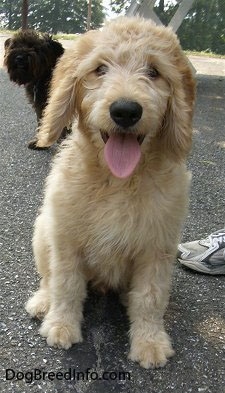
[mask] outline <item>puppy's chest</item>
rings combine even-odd
[[[83,206],[83,210],[80,205],[82,213],[79,217],[79,237],[87,253],[93,255],[131,257],[142,249],[145,241],[146,235],[145,235],[149,228],[149,220],[150,210],[149,196],[139,195],[135,192],[129,192],[120,189],[113,192],[108,191],[99,196],[97,192],[92,191]]]

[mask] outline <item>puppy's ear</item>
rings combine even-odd
[[[9,38],[5,41],[4,46],[5,50],[6,49],[10,46],[11,40],[11,38]]]
[[[37,147],[46,147],[51,146],[54,142],[58,140],[64,127],[71,124],[72,120],[76,113],[76,107],[75,103],[76,93],[76,75],[71,71],[63,69],[61,73],[60,71],[61,66],[60,61],[56,67],[56,72],[54,76],[54,82],[50,92],[50,95],[47,106],[46,106],[38,132],[37,137]]]
[[[179,74],[179,78],[173,79],[170,80],[171,94],[169,98],[167,109],[164,119],[161,132],[163,147],[164,151],[175,161],[180,161],[186,157],[191,148],[192,138],[192,128],[193,110],[195,95],[195,83],[193,75],[194,70],[192,70],[191,66],[183,54],[177,58],[179,58],[176,66]]]
[[[52,145],[59,137],[64,127],[71,125],[73,119],[77,114],[77,107],[82,95],[81,90],[81,83],[79,83],[79,76],[77,70],[84,57],[90,52],[93,47],[94,40],[90,31],[76,40],[73,47],[66,50],[59,60],[54,71],[52,80],[48,103],[44,111],[44,115],[37,135],[37,147],[47,147]]]
[[[58,41],[54,40],[51,39],[49,42],[50,46],[53,51],[56,58],[60,57],[64,52],[64,49],[62,45]]]

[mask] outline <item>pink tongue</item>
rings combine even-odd
[[[109,138],[105,146],[104,151],[104,156],[107,163],[113,175],[119,178],[125,178],[131,175],[137,165],[139,161],[141,156],[141,152],[139,144],[136,136],[129,134],[112,134]]]

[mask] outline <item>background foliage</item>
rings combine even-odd
[[[191,9],[177,32],[184,49],[200,51],[208,51],[221,54],[225,54],[225,0],[195,0]],[[30,0],[28,20],[28,26],[35,29],[52,33],[62,32],[67,33],[81,33],[86,30],[87,18],[88,0]],[[21,10],[22,0],[0,0],[0,27],[15,30],[21,27]],[[124,12],[132,0],[110,0],[106,11],[102,0],[92,0],[92,9],[91,28],[99,28],[103,23],[107,12],[108,16],[111,12],[118,13]],[[158,0],[154,9],[157,14],[166,26],[177,9],[180,0]]]
[[[71,33],[83,33],[86,29],[88,4],[86,0],[30,0],[29,4],[28,27],[34,29],[55,34],[58,32]],[[0,23],[2,28],[6,28],[11,30],[15,30],[21,28],[21,8],[22,0],[0,0]],[[101,3],[101,0],[92,0],[92,19],[91,28],[97,28],[102,25],[105,16],[104,9]]]
[[[180,27],[177,32],[182,44],[183,48],[198,51],[209,51],[221,54],[225,54],[225,0],[196,0],[186,19]]]
[[[221,54],[225,54],[225,0],[195,0],[191,9],[178,30],[177,33],[180,39],[182,47],[186,50],[205,51]],[[178,0],[176,5],[175,1],[159,0],[157,5],[154,9],[157,14],[163,23],[167,25],[169,21],[177,9],[179,1]]]

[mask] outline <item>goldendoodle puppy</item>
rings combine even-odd
[[[48,146],[58,138],[62,128],[74,118],[73,132],[56,157],[46,185],[44,202],[35,224],[33,243],[36,265],[41,278],[40,288],[28,302],[26,308],[31,316],[45,316],[39,333],[46,337],[49,345],[68,349],[72,344],[82,341],[81,327],[83,303],[86,297],[87,282],[91,281],[96,285],[118,289],[127,294],[127,304],[130,321],[130,337],[131,345],[129,358],[140,363],[145,368],[163,366],[174,353],[170,340],[164,328],[163,316],[168,302],[173,262],[175,258],[180,231],[187,208],[189,177],[186,171],[185,160],[191,146],[194,85],[191,69],[175,35],[169,28],[159,27],[149,21],[136,17],[122,17],[111,22],[100,31],[89,32],[80,37],[62,57],[55,70],[54,81],[59,85],[53,91],[45,111],[38,143],[42,146]]]

